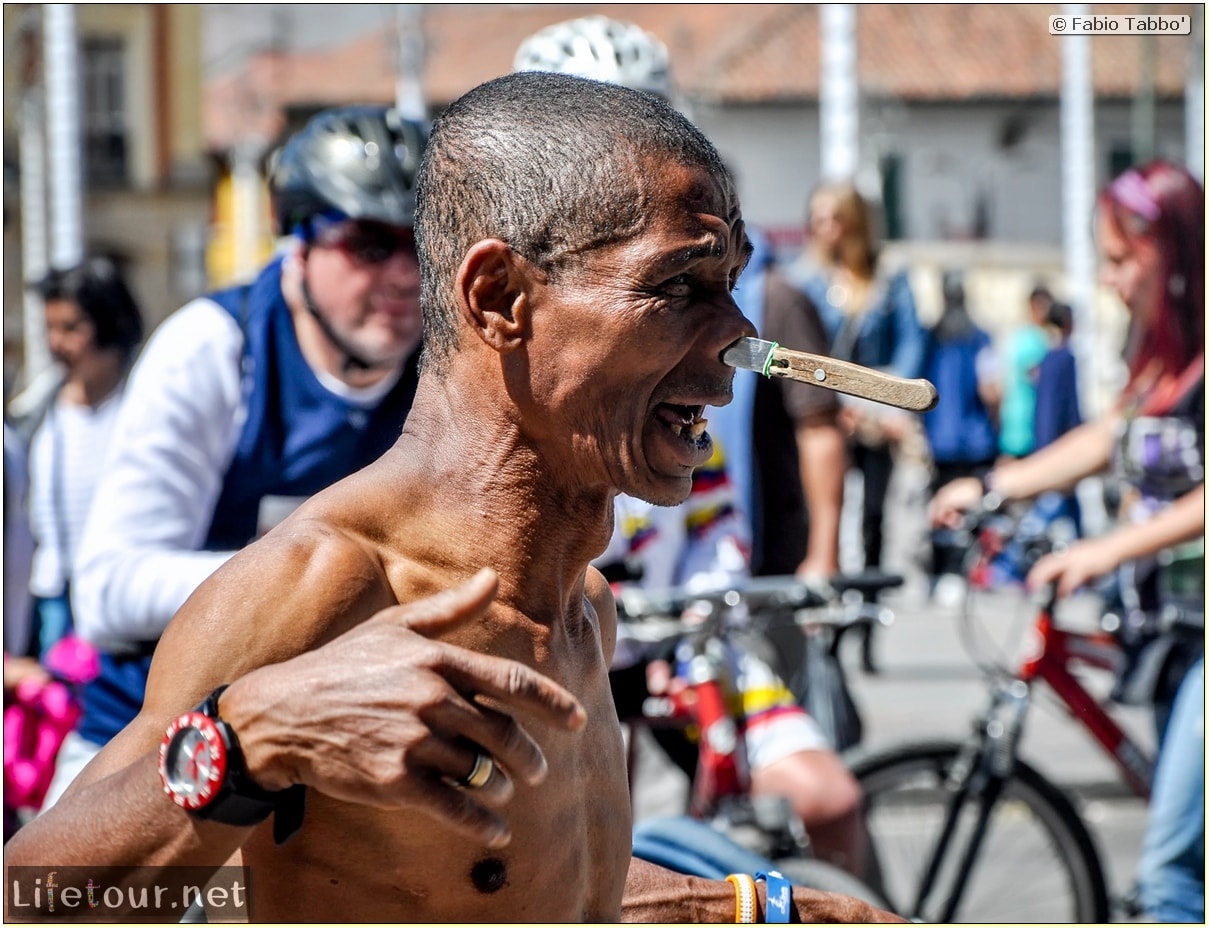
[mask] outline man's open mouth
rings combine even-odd
[[[655,413],[658,418],[667,425],[674,434],[687,439],[696,440],[702,436],[708,425],[708,421],[702,417],[704,406],[698,405],[682,405],[667,403],[662,403],[655,407]]]

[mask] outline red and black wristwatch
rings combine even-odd
[[[301,826],[304,811],[305,787],[298,785],[279,791],[265,790],[250,779],[235,731],[218,714],[218,700],[227,687],[222,685],[214,691],[195,709],[180,716],[168,726],[159,753],[159,771],[165,792],[176,804],[198,818],[236,826],[252,826],[262,822],[275,813],[274,838],[280,845]]]

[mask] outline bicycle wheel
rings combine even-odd
[[[854,897],[884,910],[892,910],[891,905],[874,890],[847,872],[822,860],[803,857],[778,858],[775,865],[778,871],[795,885],[817,890]]]
[[[975,922],[1105,922],[1110,913],[1103,871],[1092,839],[1070,800],[1031,766],[1019,761],[991,811],[964,890],[951,915],[945,913],[962,853],[978,817],[980,797],[972,794],[964,799],[954,831],[940,855],[938,874],[929,898],[921,907],[916,900],[941,833],[952,791],[945,784],[960,749],[955,742],[926,742],[853,757],[849,765],[864,791],[866,824],[880,869],[881,887],[893,910],[917,920]]]

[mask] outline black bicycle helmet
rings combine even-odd
[[[414,224],[416,175],[427,136],[427,126],[405,118],[389,106],[357,105],[330,109],[316,115],[274,154],[268,171],[274,216],[279,234],[289,234],[297,225],[318,213],[335,210],[351,218],[376,220],[393,225],[410,227]]]

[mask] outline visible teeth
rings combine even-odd
[[[688,427],[690,436],[694,438],[699,438],[705,431],[708,425],[708,420],[702,418],[698,418],[691,423]]]

